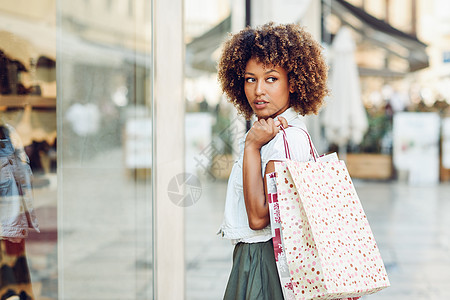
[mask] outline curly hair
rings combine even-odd
[[[247,63],[252,58],[266,66],[279,66],[285,69],[288,75],[289,83],[294,90],[290,95],[290,105],[294,110],[302,115],[317,114],[323,102],[324,97],[328,94],[327,81],[328,67],[322,54],[322,46],[304,28],[294,24],[275,25],[271,22],[260,27],[254,28],[248,27],[229,37],[224,43],[221,57],[218,64],[218,79],[223,92],[228,96],[229,100],[246,119],[250,119],[253,113],[244,92],[244,75]]]

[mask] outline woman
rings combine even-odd
[[[284,143],[278,126],[283,125],[287,136],[291,158],[300,161],[311,160],[310,147],[306,133],[306,128],[301,116],[317,113],[328,91],[326,84],[328,68],[322,55],[322,48],[307,31],[295,24],[277,25],[270,23],[257,28],[247,28],[232,36],[224,43],[224,48],[219,63],[218,77],[223,91],[241,114],[248,120],[254,115],[258,118],[240,143],[240,155],[231,172],[228,185],[224,217],[220,232],[223,237],[230,239],[235,246],[233,257],[233,265],[225,293],[224,299],[268,299],[284,299],[278,276],[271,237],[269,210],[264,176],[274,171],[274,162],[286,159]]]

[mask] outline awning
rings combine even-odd
[[[231,31],[231,15],[230,15],[211,29],[199,37],[191,41],[186,47],[186,64],[187,68],[186,72],[188,76],[196,70],[204,71],[212,73],[217,73],[216,63],[217,65],[216,59],[213,58],[213,53],[219,48],[227,34]]]
[[[360,34],[363,39],[375,45],[383,48],[391,54],[401,58],[407,60],[409,67],[406,71],[413,72],[425,68],[429,66],[428,56],[426,52],[427,45],[419,40],[414,36],[399,30],[393,27],[387,23],[369,14],[362,9],[354,6],[343,0],[322,0],[322,2],[330,11],[333,14],[340,18],[343,23],[351,27]],[[398,70],[392,70],[394,73],[401,74]],[[365,68],[365,74],[370,73]],[[375,70],[374,74],[380,70]],[[389,70],[383,70],[384,73]]]
[[[150,63],[150,55],[137,50],[117,45],[107,45],[84,39],[77,35],[66,31],[61,34],[57,37],[57,29],[47,24],[37,23],[32,20],[22,18],[2,12],[0,12],[0,50],[3,50],[10,58],[19,60],[27,68],[29,68],[30,58],[38,59],[39,56],[44,56],[52,60],[56,60],[57,42],[59,46],[57,50],[61,51],[66,59],[70,57],[76,62],[91,65],[97,65],[113,67],[121,66],[125,62],[135,63],[143,66],[148,67]]]

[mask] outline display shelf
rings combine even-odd
[[[15,107],[23,107],[27,105],[31,105],[32,107],[49,108],[56,108],[56,97],[46,97],[31,95],[0,95],[0,106]]]

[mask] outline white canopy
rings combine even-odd
[[[323,123],[328,141],[336,144],[343,148],[351,141],[356,144],[360,144],[368,128],[368,122],[366,112],[362,102],[358,71],[354,56],[355,47],[355,43],[352,38],[350,30],[346,27],[342,27],[337,34],[331,48],[332,55],[331,64],[331,74],[330,79],[331,95],[327,100],[323,119]]]

